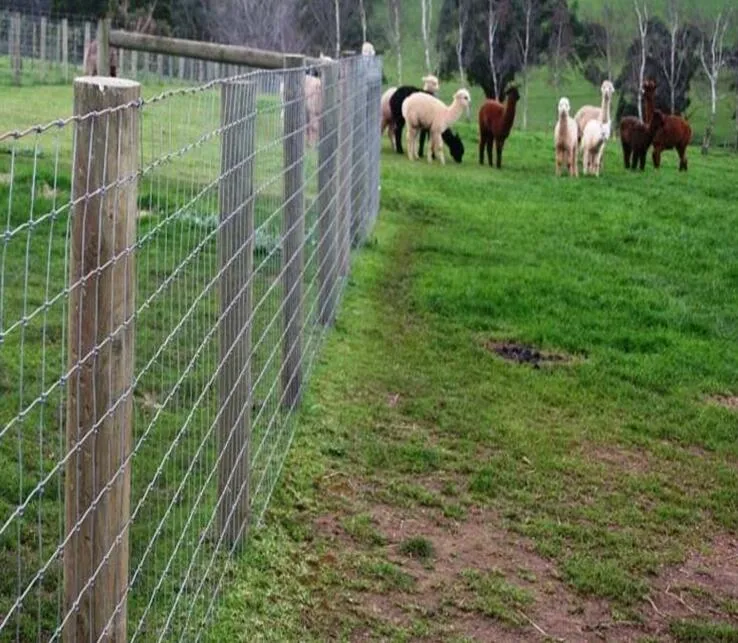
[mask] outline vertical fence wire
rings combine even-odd
[[[86,87],[93,114],[78,105],[72,117],[0,136],[0,469],[0,640],[98,640],[122,631],[128,640],[200,639],[217,613],[219,589],[227,582],[229,563],[264,515],[295,432],[295,417],[326,332],[334,321],[347,280],[352,248],[363,243],[378,212],[381,58],[349,58],[317,67],[304,67],[300,59],[283,71],[253,71],[141,99],[126,89],[137,84],[111,78],[105,92]],[[48,24],[47,48],[52,51],[56,36]],[[85,30],[79,29],[79,48],[84,48]]]

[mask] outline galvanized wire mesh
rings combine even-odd
[[[351,249],[360,245],[370,231],[378,209],[380,58],[350,58],[319,67],[254,72],[111,107],[0,137],[0,197],[6,209],[0,240],[0,561],[0,640],[96,640],[125,631],[129,640],[198,639],[205,635],[233,557],[266,510],[293,436],[295,415],[323,338],[334,319],[349,271]],[[283,87],[283,92],[261,92],[264,86]]]

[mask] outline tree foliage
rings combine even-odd
[[[671,112],[670,105],[669,86],[661,62],[668,54],[670,46],[670,35],[667,26],[659,18],[651,18],[648,25],[648,42],[645,77],[656,81],[657,86],[656,99],[656,108],[667,113]],[[699,60],[697,54],[702,34],[697,27],[688,24],[680,27],[679,40],[682,44],[677,54],[683,58],[683,63],[675,85],[675,112],[683,114],[690,105],[689,92],[691,80],[698,68]],[[616,113],[616,119],[629,115],[637,115],[636,100],[640,88],[638,84],[638,72],[640,45],[639,38],[635,38],[626,51],[626,61],[615,83],[620,97]]]

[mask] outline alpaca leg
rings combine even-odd
[[[396,152],[401,155],[403,154],[402,143],[402,130],[406,122],[402,121],[395,124],[395,144],[394,148]]]
[[[578,177],[579,174],[578,169],[578,165],[576,155],[576,145],[570,152],[570,175],[573,169],[573,176]]]
[[[431,134],[433,143],[433,147],[436,148],[436,155],[440,161],[441,165],[445,165],[445,158],[443,142],[440,132],[436,132]]]
[[[420,129],[419,134],[419,147],[418,158],[422,158],[424,154],[426,138],[427,137],[427,133],[425,129]]]
[[[677,149],[679,156],[680,160],[679,171],[687,171],[688,167],[686,153],[686,147],[681,145]]]
[[[657,147],[654,147],[652,157],[653,163],[655,168],[658,169],[660,168],[661,153],[661,149]]]
[[[625,140],[621,139],[624,161],[625,169],[630,169],[631,161],[631,148],[629,144]]]
[[[412,162],[414,160],[415,150],[415,139],[414,128],[408,124],[407,129],[407,138],[406,142],[408,159]]]
[[[637,163],[634,159],[633,168],[634,170],[638,167],[641,171],[645,171],[646,160],[647,156],[647,149],[638,151],[638,159]]]
[[[504,145],[504,139],[497,138],[495,142],[496,152],[496,164],[498,169],[501,169],[502,152]]]
[[[487,158],[489,167],[493,167],[493,151],[494,137],[490,134],[487,139],[486,148]]]
[[[558,150],[557,149],[555,154],[556,176],[560,177],[561,173],[562,153]]]

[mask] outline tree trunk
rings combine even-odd
[[[432,0],[421,0],[421,26],[423,39],[425,64],[427,73],[432,73],[430,55],[430,26],[432,11]]]
[[[701,150],[702,155],[708,154],[710,148],[716,117],[717,93],[717,85],[716,80],[711,80],[711,107],[710,118],[707,125],[703,139]]]
[[[362,36],[363,42],[367,42],[367,21],[364,0],[360,0],[360,13],[362,32]]]
[[[336,59],[340,58],[341,46],[341,39],[340,16],[340,7],[339,0],[334,0],[335,22],[335,34],[336,38],[335,57]]]

